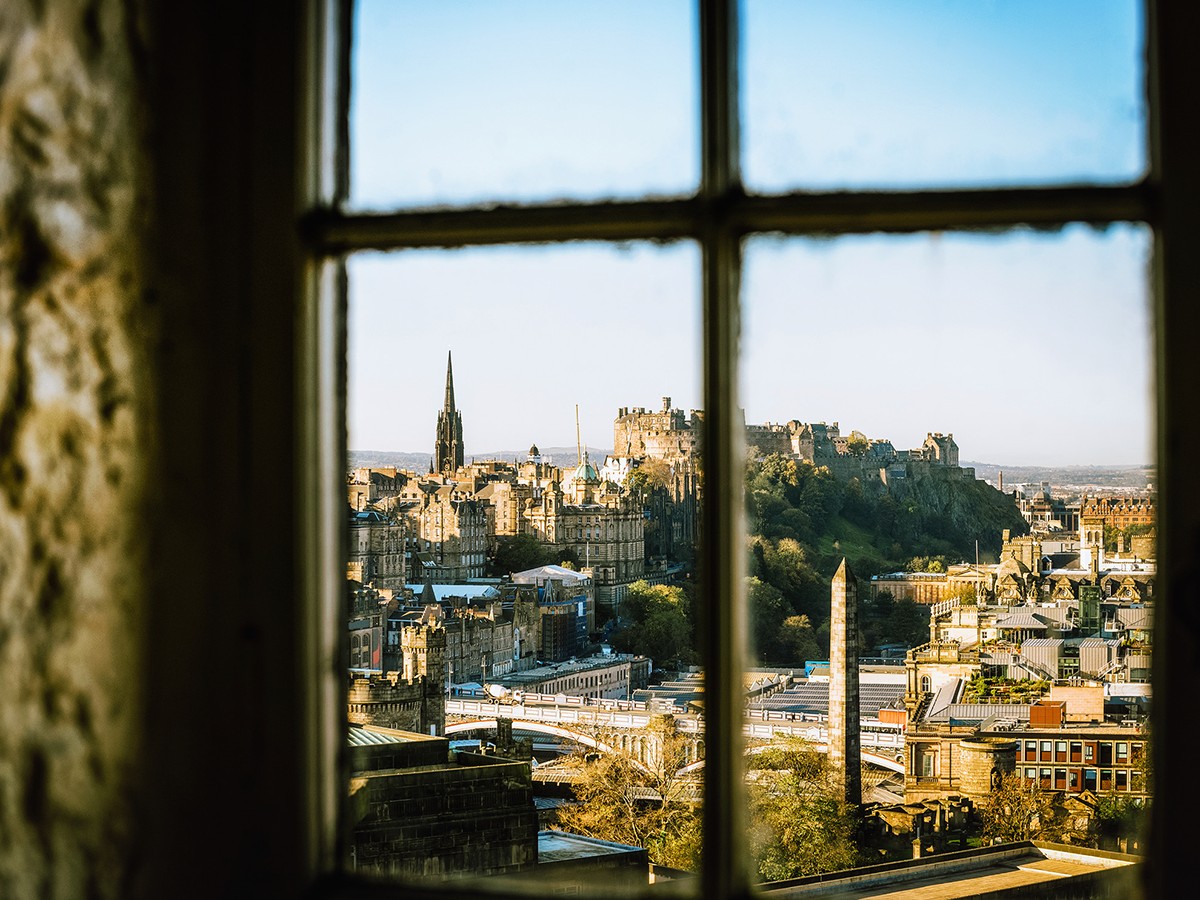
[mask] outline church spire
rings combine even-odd
[[[434,465],[438,474],[453,475],[464,463],[463,449],[462,422],[461,415],[456,408],[454,395],[452,365],[452,355],[448,350],[445,397],[443,410],[438,413]]]
[[[452,366],[452,353],[448,350],[446,381],[445,392],[444,411],[451,414],[455,409],[455,405]]]

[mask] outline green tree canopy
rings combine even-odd
[[[651,657],[659,668],[691,664],[696,658],[690,598],[683,587],[675,585],[651,585],[643,580],[631,584],[620,605],[621,622],[610,638],[616,650]]]
[[[849,868],[861,862],[856,843],[857,818],[855,809],[841,799],[831,777],[826,754],[814,751],[802,742],[791,742],[782,746],[773,746],[751,757],[753,768],[749,775],[751,814],[750,843],[760,880],[775,881]]]
[[[856,430],[851,432],[846,443],[847,450],[852,454],[859,457],[865,456],[870,446],[870,442],[868,437]]]
[[[647,458],[627,474],[625,481],[625,488],[643,496],[655,490],[666,490],[671,483],[670,467],[668,463],[663,460],[654,458]]]
[[[821,658],[823,654],[818,646],[813,628],[808,616],[802,614],[787,617],[782,624],[779,635],[780,661],[785,665],[798,667],[808,660]]]
[[[491,565],[493,574],[506,575],[558,562],[556,548],[552,545],[541,542],[536,536],[529,534],[519,534],[500,537],[497,542],[497,549]]]

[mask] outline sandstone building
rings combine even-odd
[[[484,576],[487,559],[487,517],[484,504],[470,496],[465,496],[452,484],[423,480],[419,482],[420,496],[416,502],[399,507],[397,512],[413,519],[418,544],[412,579],[449,583],[461,582]]]
[[[397,589],[406,584],[409,525],[408,521],[395,519],[373,509],[365,509],[351,515],[350,524],[349,557],[346,576],[350,579],[382,588]]]
[[[617,609],[630,584],[642,578],[645,574],[643,509],[631,494],[611,482],[601,480],[595,468],[585,454],[577,467],[562,484],[552,481],[537,500],[526,500],[522,526],[540,540],[570,552],[594,580],[596,603],[611,610]]]

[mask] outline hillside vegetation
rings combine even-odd
[[[919,643],[926,639],[928,613],[908,601],[881,600],[870,604],[866,584],[871,575],[913,567],[937,572],[952,562],[975,559],[975,540],[984,556],[997,557],[1004,528],[1021,534],[1028,528],[1011,498],[980,481],[947,473],[894,481],[891,487],[837,480],[828,470],[775,454],[747,464],[746,497],[750,526],[749,548],[750,610],[755,645],[760,661],[794,665],[797,648],[828,653],[829,581],[844,557],[860,580],[860,622],[865,644],[872,647],[886,642]],[[811,643],[797,635],[800,617],[811,627]]]

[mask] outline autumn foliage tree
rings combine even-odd
[[[1036,780],[1027,782],[1018,772],[1003,774],[998,786],[977,802],[976,810],[981,826],[981,837],[994,843],[1005,843],[1038,839],[1055,840],[1059,839],[1061,813],[1055,807],[1054,794],[1041,788]]]
[[[646,730],[652,749],[643,762],[620,750],[575,756],[570,763],[577,776],[572,789],[579,804],[560,809],[558,823],[563,830],[646,849],[651,863],[679,869],[694,870],[699,866],[701,844],[700,779],[682,771],[689,761],[687,739],[677,731],[673,716],[654,716]]]
[[[856,840],[858,821],[855,809],[842,798],[832,777],[827,755],[813,749],[803,742],[789,742],[779,746],[772,746],[754,755],[748,784],[751,807],[750,844],[761,881],[776,881],[848,868],[861,862]]]

